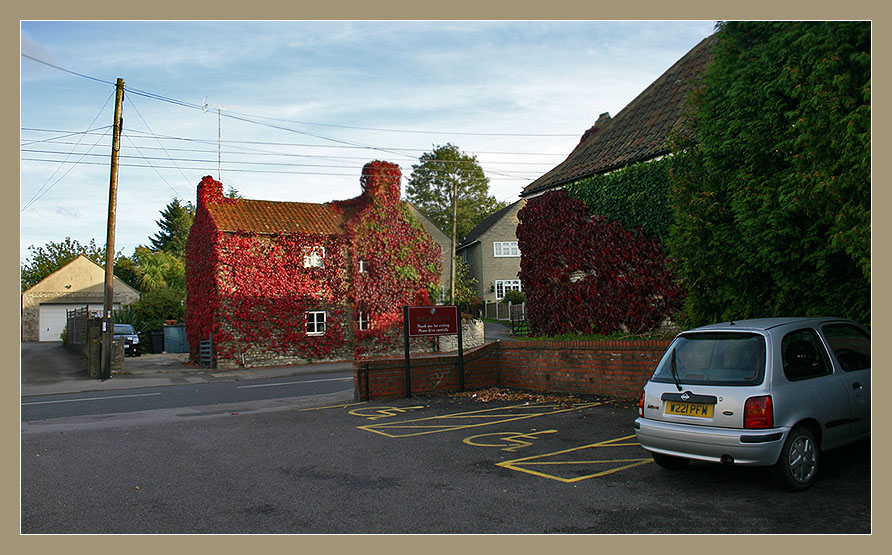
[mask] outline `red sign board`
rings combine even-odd
[[[428,306],[426,307],[408,307],[408,333],[410,337],[427,336],[452,335],[458,334],[458,311],[456,306]]]

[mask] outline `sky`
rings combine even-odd
[[[404,188],[420,155],[448,142],[477,159],[490,181],[490,195],[514,203],[525,186],[563,161],[602,112],[615,115],[688,51],[714,31],[714,21],[698,21],[179,21],[21,21],[20,26],[20,260],[27,264],[30,246],[38,247],[70,237],[85,245],[94,240],[101,247],[106,240],[115,80],[125,81],[117,199],[115,249],[127,257],[157,234],[162,211],[174,199],[195,203],[196,185],[208,174],[249,199],[322,203],[359,196],[361,166],[381,159],[401,165]]]

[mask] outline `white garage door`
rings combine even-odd
[[[67,323],[67,310],[80,309],[84,307],[84,304],[41,304],[39,312],[39,341],[43,342],[48,341],[61,341],[61,335]],[[102,314],[103,304],[90,304],[90,310]],[[114,308],[119,309],[121,304],[115,304]]]

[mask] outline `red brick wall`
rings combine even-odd
[[[555,392],[588,395],[602,395],[626,399],[637,399],[644,384],[653,372],[669,341],[611,341],[589,342],[508,341],[491,343],[464,353],[465,389],[470,390],[496,386],[542,392]],[[357,361],[354,365],[356,399],[405,397],[405,358]],[[458,361],[455,355],[412,356],[410,363],[412,394],[417,395],[448,393],[459,390]]]

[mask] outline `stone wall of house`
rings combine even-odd
[[[498,300],[494,288],[496,280],[505,280],[518,279],[521,257],[495,257],[493,243],[503,241],[516,241],[516,229],[518,224],[517,213],[524,203],[519,203],[514,208],[481,237],[482,252],[484,268],[485,283],[482,284],[484,289],[483,300]]]

